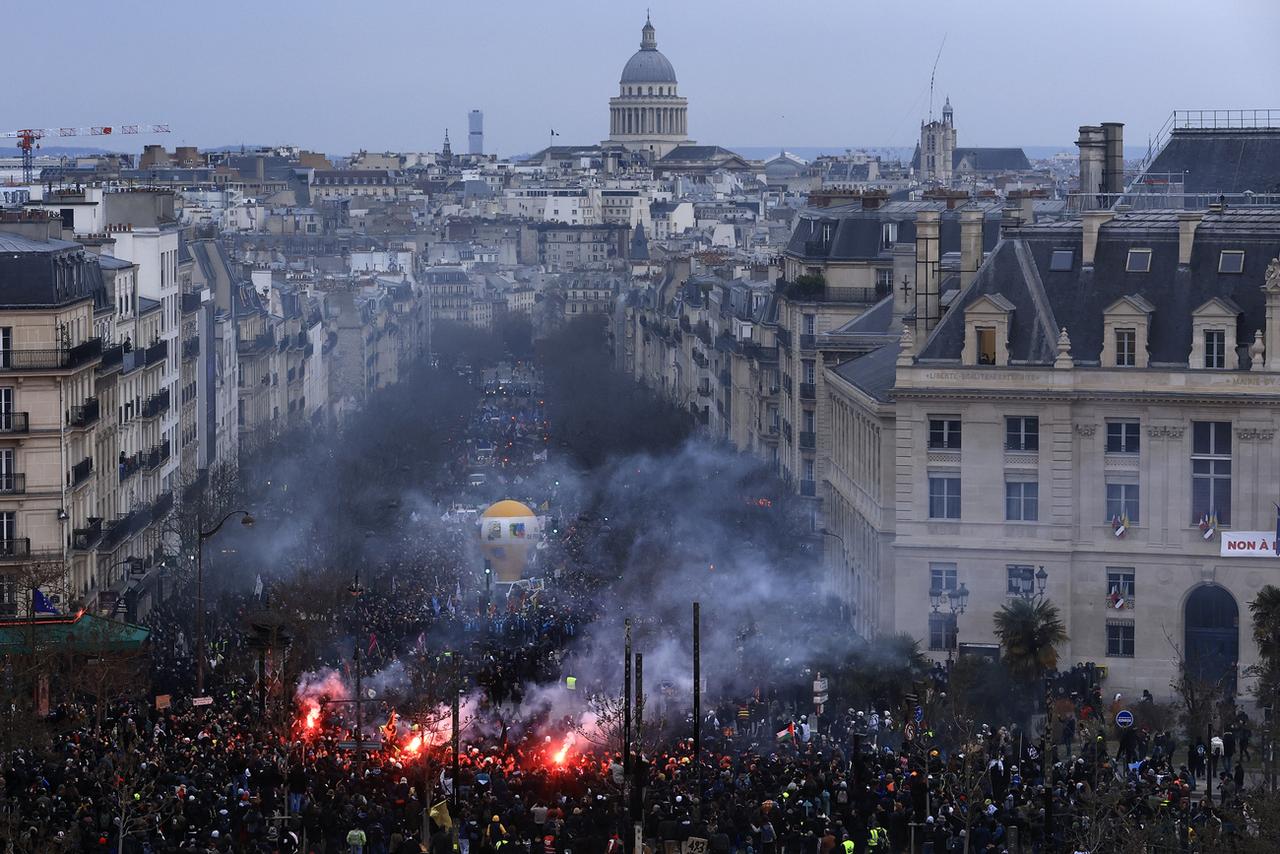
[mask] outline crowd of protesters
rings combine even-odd
[[[1253,725],[1243,713],[1223,716],[1226,724],[1205,739],[1179,739],[1172,728],[1116,727],[1117,708],[1143,709],[1154,700],[1109,696],[1097,668],[1083,663],[1048,679],[1050,725],[966,719],[947,705],[949,672],[940,665],[923,674],[913,693],[815,714],[808,694],[810,674],[797,663],[788,683],[769,683],[786,669],[769,668],[752,693],[710,695],[696,724],[683,707],[637,733],[627,756],[606,721],[594,735],[548,708],[530,712],[520,705],[529,688],[562,683],[576,640],[601,607],[572,569],[574,557],[597,523],[586,517],[564,527],[545,560],[566,566],[540,586],[482,592],[458,567],[476,563],[465,523],[430,519],[385,550],[390,557],[366,569],[360,595],[310,625],[311,671],[330,668],[349,689],[357,666],[373,697],[332,696],[313,730],[301,720],[297,697],[277,672],[256,674],[243,620],[272,590],[226,596],[207,615],[208,705],[193,705],[195,647],[189,614],[170,602],[151,611],[150,690],[122,694],[99,716],[70,701],[51,709],[46,738],[5,752],[0,852],[250,852],[552,854],[618,854],[631,849],[637,831],[647,850],[759,854],[1052,851],[1229,850],[1275,833],[1275,815],[1263,816],[1245,795]],[[507,396],[491,393],[467,429],[519,473],[527,470],[547,421],[529,395]],[[405,721],[419,704],[438,711],[460,688],[471,701],[455,758],[439,714],[421,748],[409,749]],[[380,747],[361,752],[351,746],[357,717],[370,735],[385,728]],[[456,467],[464,472],[474,465],[474,442]],[[585,681],[573,689],[586,696],[605,688]]]

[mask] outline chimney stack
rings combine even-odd
[[[1104,128],[1097,126],[1079,126],[1079,138],[1076,143],[1079,149],[1079,169],[1080,191],[1082,195],[1082,209],[1087,210],[1099,207],[1098,196],[1103,190],[1103,186],[1106,157],[1106,141]]]
[[[959,285],[962,290],[972,282],[982,261],[983,255],[983,235],[984,213],[981,209],[965,208],[959,212],[960,234],[960,274]]]
[[[1118,195],[1124,192],[1123,122],[1104,122],[1102,126],[1105,148],[1105,156],[1102,186],[1102,193]]]
[[[1092,267],[1094,260],[1097,243],[1101,226],[1113,218],[1114,214],[1109,210],[1090,210],[1081,212],[1082,226],[1082,266]]]
[[[1204,211],[1180,211],[1178,215],[1179,235],[1179,252],[1178,265],[1184,268],[1190,264],[1195,232],[1204,216]]]
[[[915,279],[916,285],[915,298],[916,318],[915,339],[917,346],[921,346],[940,318],[939,270],[940,266],[940,250],[939,235],[940,213],[936,211],[919,211],[916,220],[916,243],[915,250],[916,272]]]

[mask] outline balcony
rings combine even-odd
[[[798,444],[801,449],[812,450],[816,448],[816,432],[802,431],[798,433]]]
[[[92,550],[103,539],[103,519],[96,517],[91,517],[87,520],[88,524],[86,528],[73,529],[72,540],[72,550],[85,551]]]
[[[167,441],[159,445],[153,446],[147,453],[144,463],[144,467],[149,470],[153,470],[157,468],[167,461],[170,457],[170,443]]]
[[[162,364],[167,358],[168,352],[168,343],[165,339],[154,343],[145,349],[145,365],[148,367],[158,364]]]
[[[141,417],[146,420],[157,418],[169,410],[170,404],[170,393],[167,388],[151,396],[144,402],[141,412]]]
[[[816,482],[813,480],[803,479],[799,481],[799,494],[804,497],[816,497]]]
[[[21,473],[11,473],[6,473],[0,474],[0,495],[20,495],[26,493],[25,474]]]
[[[79,345],[68,348],[45,348],[0,350],[0,371],[34,371],[69,370],[78,368],[97,362],[102,357],[102,342],[100,338],[91,338]]]
[[[122,364],[124,353],[124,344],[116,344],[103,349],[101,361],[99,365],[99,370],[105,372]]]
[[[126,375],[142,368],[145,362],[145,350],[131,349],[123,352],[122,361],[122,373]]]
[[[141,469],[145,456],[145,452],[139,452],[131,456],[122,456],[118,464],[119,474],[119,481],[122,483],[135,474]]]
[[[151,508],[151,517],[153,521],[157,521],[162,520],[167,517],[172,510],[174,505],[174,494],[170,491],[161,494],[156,499]]]
[[[800,341],[799,346],[800,350],[804,351],[805,350],[812,351],[816,349],[816,336],[812,334],[802,334],[798,337]]]
[[[30,538],[15,538],[13,539],[0,539],[0,561],[9,562],[27,560],[31,555]]]
[[[702,397],[711,397],[711,390],[709,382],[708,380],[702,380],[697,387],[697,394]]]
[[[91,426],[100,419],[100,402],[95,396],[86,399],[82,405],[71,407],[68,414],[68,426],[72,429],[83,429]]]
[[[200,353],[200,339],[196,337],[187,340],[183,342],[182,358],[184,362],[188,362],[197,358]]]
[[[799,384],[799,396],[801,400],[809,400],[811,401],[816,399],[816,388],[814,383],[802,383]]]
[[[183,293],[181,296],[181,310],[183,314],[190,314],[199,311],[202,303],[200,293]]]
[[[25,412],[4,412],[0,411],[0,434],[26,434],[29,430],[29,413]]]
[[[692,354],[692,360],[699,368],[704,369],[708,367],[709,361],[707,357],[698,350],[694,350]]]
[[[776,330],[775,335],[777,343],[785,350],[790,350],[791,346],[791,335],[789,330],[784,327],[780,326]]]
[[[793,392],[793,383],[790,375],[784,375],[782,379],[782,387],[788,396],[791,396]]]
[[[143,512],[145,508],[136,508],[127,514],[118,518],[106,528],[99,545],[99,550],[105,552],[112,551],[127,540],[131,536],[149,523],[149,514]]]
[[[91,457],[87,457],[79,462],[74,464],[68,475],[68,489],[74,489],[86,482],[93,473],[93,461]]]
[[[309,344],[309,337],[307,331],[301,331],[290,338],[290,345],[292,349],[301,350],[305,349]]]
[[[237,347],[239,353],[246,354],[258,354],[267,352],[273,349],[275,345],[275,338],[273,332],[268,330],[251,339],[239,341]]]

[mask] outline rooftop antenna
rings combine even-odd
[[[936,70],[946,39],[946,34],[945,32],[931,71],[929,102],[929,112],[928,114],[930,123],[934,120],[933,107],[934,83]]]

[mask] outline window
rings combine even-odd
[[[6,368],[10,367],[10,363],[12,348],[12,327],[0,327],[0,368]]]
[[[1106,521],[1127,518],[1130,523],[1138,523],[1140,519],[1139,512],[1139,485],[1135,483],[1106,483]]]
[[[810,433],[814,433],[816,429],[815,422],[815,410],[807,409],[803,411],[802,423],[804,431]]]
[[[956,590],[958,586],[956,563],[934,563],[930,562],[930,590],[952,591]]]
[[[1244,252],[1240,250],[1223,250],[1220,254],[1218,269],[1218,273],[1231,274],[1238,274],[1243,272]]]
[[[1006,481],[1005,488],[1005,517],[1007,521],[1038,521],[1038,481]]]
[[[1115,366],[1120,367],[1132,367],[1136,365],[1136,328],[1117,328],[1115,332],[1115,343],[1116,347]]]
[[[929,479],[929,519],[960,519],[960,490],[961,484],[959,475],[952,475],[930,474]]]
[[[893,244],[897,242],[898,226],[897,222],[887,222],[882,224],[882,248],[890,248]]]
[[[1224,329],[1208,329],[1204,331],[1205,350],[1204,367],[1208,369],[1224,369],[1226,364],[1225,351],[1225,342],[1226,334]]]
[[[803,334],[810,335],[814,335],[816,332],[816,316],[813,314],[803,314]]]
[[[977,329],[978,359],[978,365],[996,365],[996,329],[989,327],[980,327]]]
[[[1129,249],[1126,261],[1126,272],[1142,273],[1146,273],[1150,271],[1151,259],[1152,250],[1148,249]]]
[[[876,271],[876,286],[878,290],[887,291],[892,285],[892,279],[893,273],[892,269],[886,268],[878,268]]]
[[[1135,574],[1133,568],[1113,567],[1107,567],[1107,597],[1115,596],[1120,597],[1128,601],[1132,600],[1135,594]]]
[[[1060,272],[1069,271],[1073,269],[1074,251],[1071,249],[1055,249],[1051,255],[1049,268],[1051,272]]]
[[[1109,421],[1106,426],[1106,453],[1139,453],[1140,447],[1140,423],[1134,419],[1124,421]]]
[[[1006,418],[1006,432],[1005,449],[1015,451],[1038,451],[1038,417],[1015,416]]]
[[[929,432],[928,447],[932,449],[961,449],[961,423],[959,419],[929,419]]]
[[[812,385],[816,383],[816,361],[811,359],[807,359],[802,361],[802,380],[805,384]]]
[[[1192,481],[1192,524],[1198,524],[1207,517],[1216,517],[1219,524],[1230,524],[1231,498],[1231,422],[1193,422]]]
[[[929,649],[934,650],[952,650],[956,649],[957,633],[957,617],[949,613],[930,613],[929,618]]]
[[[1030,595],[1034,590],[1035,580],[1035,567],[1028,565],[1007,565],[1006,569],[1007,577],[1007,585],[1006,594],[1012,596]]]
[[[1106,628],[1107,636],[1107,649],[1106,656],[1111,657],[1123,657],[1132,658],[1134,654],[1134,622],[1127,620],[1108,620]]]

